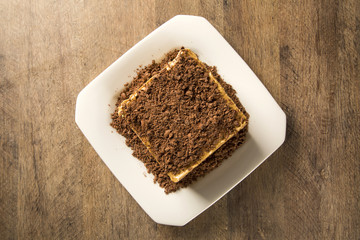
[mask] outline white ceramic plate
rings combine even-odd
[[[79,94],[77,98],[75,120],[80,129],[98,154],[115,176],[150,217],[157,223],[169,225],[181,226],[186,224],[217,201],[253,171],[281,145],[285,139],[286,123],[286,117],[284,113],[257,77],[242,59],[212,25],[203,17],[179,15],[171,19],[147,36],[128,51],[85,87]],[[139,65],[147,65],[154,59],[161,59],[168,51],[183,46],[189,48],[199,55],[200,60],[210,65],[217,66],[219,73],[227,83],[231,84],[236,91],[240,100],[250,115],[249,130],[246,143],[219,167],[189,187],[168,195],[158,185],[153,183],[153,176],[146,173],[146,169],[141,162],[132,156],[132,152],[125,144],[125,139],[109,126],[111,120],[110,115],[114,110],[117,97],[124,84],[131,81]]]

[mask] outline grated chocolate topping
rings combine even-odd
[[[175,184],[166,173],[170,171],[175,171],[192,163],[202,149],[212,147],[216,139],[229,133],[236,125],[233,109],[228,108],[219,94],[216,90],[216,86],[208,80],[207,72],[197,66],[193,59],[182,59],[181,64],[175,65],[176,71],[159,74],[162,68],[177,55],[178,49],[168,53],[162,61],[158,63],[154,62],[138,70],[137,75],[130,83],[125,85],[124,89],[120,94],[116,106],[117,107],[148,80],[155,75],[159,81],[149,87],[135,104],[130,107],[131,113],[136,112],[138,114],[130,114],[127,120],[118,116],[117,108],[113,114],[111,126],[126,138],[126,144],[133,149],[133,155],[143,162],[149,173],[154,174],[154,180],[168,193],[175,191],[190,184],[194,181],[217,167],[237,149],[245,141],[247,126],[241,130],[180,181]],[[239,109],[248,117],[247,113],[236,96],[235,90],[220,77],[215,67],[205,66],[210,71]],[[128,125],[135,124],[143,135],[151,136],[149,140],[154,142],[153,147],[155,153],[164,160],[158,163],[140,139]],[[201,78],[205,81],[191,81],[195,78]]]

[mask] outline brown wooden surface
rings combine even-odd
[[[360,234],[360,47],[360,1],[231,1],[96,1],[0,0],[0,239],[259,239],[360,239]],[[132,46],[161,24],[177,14],[190,14],[205,16],[229,42],[254,71],[287,114],[287,134],[285,144],[253,173],[212,207],[182,228],[158,225],[149,218],[111,173],[92,148],[74,123],[75,98],[81,89]]]

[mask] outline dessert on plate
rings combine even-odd
[[[113,121],[111,125],[127,139],[126,143],[134,150],[134,156],[143,161],[149,172],[154,173],[154,179],[168,193],[187,186],[192,182],[218,166],[227,158],[244,142],[247,130],[249,116],[236,96],[232,87],[224,82],[219,75],[215,67],[210,67],[199,60],[195,53],[188,49],[182,48],[168,53],[161,63],[153,63],[139,70],[137,75],[131,83],[127,85],[120,95],[115,112],[112,116]]]

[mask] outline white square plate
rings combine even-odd
[[[257,77],[242,59],[212,25],[203,17],[179,15],[171,19],[151,33],[128,51],[85,87],[79,94],[77,98],[75,120],[80,129],[98,154],[115,176],[150,217],[157,223],[170,225],[181,226],[186,224],[217,201],[253,171],[281,145],[285,139],[286,123],[286,117],[284,113]],[[110,126],[111,119],[110,115],[114,110],[116,100],[120,91],[125,83],[131,81],[139,65],[147,65],[154,59],[160,59],[169,51],[182,46],[189,48],[198,54],[200,60],[212,66],[217,66],[219,73],[227,83],[231,84],[236,91],[240,100],[250,115],[249,130],[246,143],[219,167],[189,187],[168,195],[158,185],[153,183],[153,176],[147,174],[144,165],[138,160],[132,156],[132,151],[125,144],[125,139]]]

